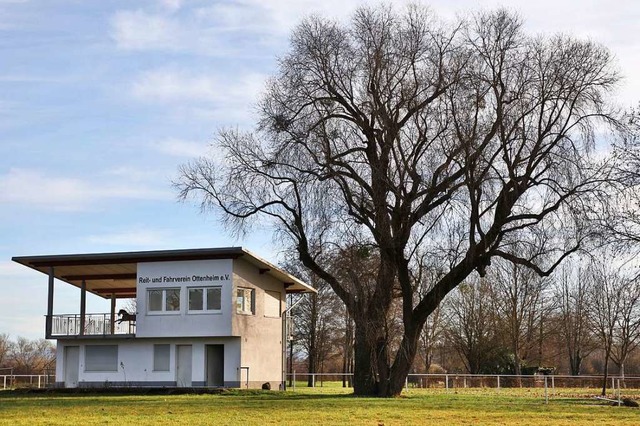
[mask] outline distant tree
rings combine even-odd
[[[570,375],[580,375],[583,360],[595,349],[594,336],[591,330],[590,311],[589,313],[590,288],[588,284],[588,279],[585,275],[585,271],[574,268],[571,263],[566,263],[554,277],[554,294],[556,310],[557,326],[561,338],[565,345],[569,361]]]
[[[518,376],[522,374],[522,367],[530,362],[540,345],[540,330],[543,325],[545,292],[549,281],[540,277],[532,270],[519,265],[505,262],[500,262],[489,276],[493,287],[493,300],[499,330],[514,359],[514,373]]]
[[[613,341],[611,354],[611,358],[619,369],[619,374],[624,379],[625,374],[625,364],[631,353],[637,348],[640,343],[640,282],[636,279],[622,278],[623,282],[619,291],[618,322],[613,337]]]
[[[52,343],[44,339],[31,340],[23,337],[18,337],[11,353],[11,362],[15,372],[19,374],[31,374],[40,373],[55,366],[55,348]]]
[[[495,319],[494,308],[490,302],[491,292],[489,284],[484,280],[474,279],[460,285],[455,292],[450,295],[443,309],[446,313],[446,331],[448,339],[463,361],[467,372],[471,374],[494,373],[496,356],[499,351]]]
[[[609,372],[609,366],[617,328],[621,313],[621,300],[622,290],[625,285],[624,280],[616,272],[611,264],[607,264],[606,261],[594,261],[589,264],[586,276],[589,280],[589,301],[590,323],[594,330],[601,350],[602,350],[604,359],[602,396],[606,394],[607,379]]]
[[[353,380],[352,376],[354,367],[354,324],[352,319],[345,307],[344,312],[344,330],[343,365],[342,372],[346,374],[342,378],[342,387],[353,387]]]
[[[13,343],[11,342],[9,334],[4,333],[0,335],[0,367],[6,367],[8,362],[10,358],[13,347]]]
[[[327,359],[341,349],[338,344],[341,333],[341,321],[343,306],[329,285],[307,271],[298,262],[290,261],[284,266],[304,279],[316,289],[317,293],[304,296],[292,311],[293,331],[296,345],[303,351],[306,356],[308,373],[321,373],[321,367]],[[308,375],[308,386],[312,386],[312,376]]]
[[[305,19],[292,33],[290,45],[259,106],[257,132],[221,131],[216,146],[217,158],[202,158],[183,167],[177,185],[181,198],[199,197],[203,210],[215,209],[233,232],[246,232],[254,223],[271,224],[282,243],[296,251],[302,263],[330,285],[345,304],[355,325],[355,367],[354,392],[359,395],[398,396],[413,364],[424,325],[446,295],[475,272],[482,276],[495,256],[547,275],[567,256],[589,240],[584,223],[599,211],[593,207],[607,199],[600,192],[609,179],[606,166],[590,157],[595,132],[617,132],[622,124],[604,101],[618,80],[610,53],[600,45],[566,36],[526,36],[518,17],[504,10],[476,14],[472,18],[443,25],[428,8],[414,4],[401,13],[388,6],[358,8],[349,25],[320,18]],[[334,259],[348,256],[355,245],[368,249],[362,254],[374,268],[375,281],[343,280],[334,270]],[[440,271],[425,291],[416,291],[426,283],[417,280],[419,264]],[[516,250],[524,243],[538,247],[531,258]],[[400,324],[401,333],[390,334]]]
[[[430,368],[433,363],[438,345],[442,343],[445,331],[443,325],[443,309],[441,305],[429,316],[422,331],[419,345],[418,356],[423,364],[421,370],[428,374]]]

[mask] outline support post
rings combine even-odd
[[[115,326],[116,320],[115,316],[116,300],[115,293],[111,293],[111,300],[110,315],[111,321],[110,332],[112,335],[115,334]]]
[[[613,377],[611,377],[611,386],[614,392],[615,392],[616,387],[615,384],[615,378]]]
[[[500,389],[500,377],[501,376],[497,375],[497,389]]]
[[[79,335],[85,335],[86,315],[86,280],[83,279],[81,285],[80,309],[80,330]]]
[[[287,334],[287,314],[286,308],[284,313],[281,313],[282,317],[282,331],[281,335],[282,349],[282,363],[281,361],[282,378],[281,376],[282,382],[281,389],[286,392],[287,386],[287,349],[286,351],[288,335]],[[285,305],[286,303],[286,294],[285,296]]]
[[[449,390],[449,383],[448,374],[445,374],[445,389]]]
[[[545,404],[548,404],[548,376],[544,376],[544,386],[545,400]]]
[[[54,268],[50,267],[49,271],[48,288],[48,297],[47,314],[45,324],[45,335],[47,339],[50,339],[52,335],[52,319],[53,313],[54,291]]]

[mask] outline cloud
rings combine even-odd
[[[140,10],[132,11],[118,11],[113,17],[111,21],[112,30],[111,35],[119,48],[132,50],[149,49],[158,49],[175,50],[179,48],[183,37],[183,29],[179,22],[169,16],[165,16],[157,14],[153,14]]]
[[[152,143],[152,147],[159,152],[170,156],[195,158],[203,156],[209,152],[210,145],[206,143],[171,138]]]
[[[261,91],[267,78],[266,75],[252,72],[233,75],[217,75],[213,73],[198,73],[182,69],[162,68],[144,72],[137,76],[132,85],[132,95],[139,100],[155,103],[159,102],[172,103],[184,101],[221,102],[228,102],[245,104],[255,100],[255,94]]]
[[[199,100],[210,101],[216,99],[223,89],[222,85],[212,77],[201,75],[189,75],[185,72],[179,72],[168,70],[155,70],[146,72],[139,76],[133,84],[132,92],[135,97],[141,100],[156,102],[170,102],[186,100]]]
[[[268,76],[253,72],[222,75],[215,72],[194,71],[173,67],[166,67],[140,73],[132,80],[130,93],[135,100],[146,103],[154,107],[161,107],[171,116],[181,120],[192,120],[231,124],[248,123],[252,121],[252,110],[264,88]]]
[[[49,176],[39,171],[25,169],[13,168],[0,177],[0,203],[7,203],[37,206],[58,211],[74,211],[91,210],[101,203],[111,199],[166,199],[171,197],[170,192],[158,190],[142,185],[133,185],[129,182],[91,181],[67,177]]]
[[[161,0],[160,3],[168,10],[172,12],[176,11],[182,7],[182,0]]]

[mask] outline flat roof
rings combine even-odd
[[[16,256],[11,260],[48,275],[53,267],[55,278],[80,288],[84,279],[87,291],[105,298],[109,298],[113,295],[118,298],[129,298],[136,296],[137,263],[220,259],[235,259],[240,258],[257,267],[260,273],[264,273],[269,275],[285,284],[287,293],[306,292],[317,292],[313,287],[276,266],[241,247],[226,247],[222,248],[210,248],[146,251],[101,253],[24,256]]]

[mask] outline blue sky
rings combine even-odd
[[[234,239],[217,224],[214,216],[202,216],[195,205],[178,203],[170,184],[180,164],[207,152],[217,129],[225,125],[251,129],[254,105],[266,78],[276,70],[276,58],[286,50],[289,31],[304,15],[317,12],[340,19],[347,18],[360,1],[254,0],[204,1],[0,0],[0,290],[0,333],[32,338],[43,337],[46,306],[46,277],[9,261],[12,256],[242,245],[273,262],[278,257],[267,230]],[[599,0],[565,1],[503,1],[522,15],[530,33],[566,32],[601,42],[613,50],[624,78],[617,99],[625,108],[640,101],[640,4],[633,0],[607,2]],[[494,1],[440,0],[429,2],[442,18],[501,3]],[[79,313],[79,290],[58,282],[54,313]],[[108,301],[88,299],[88,312],[108,312]]]

